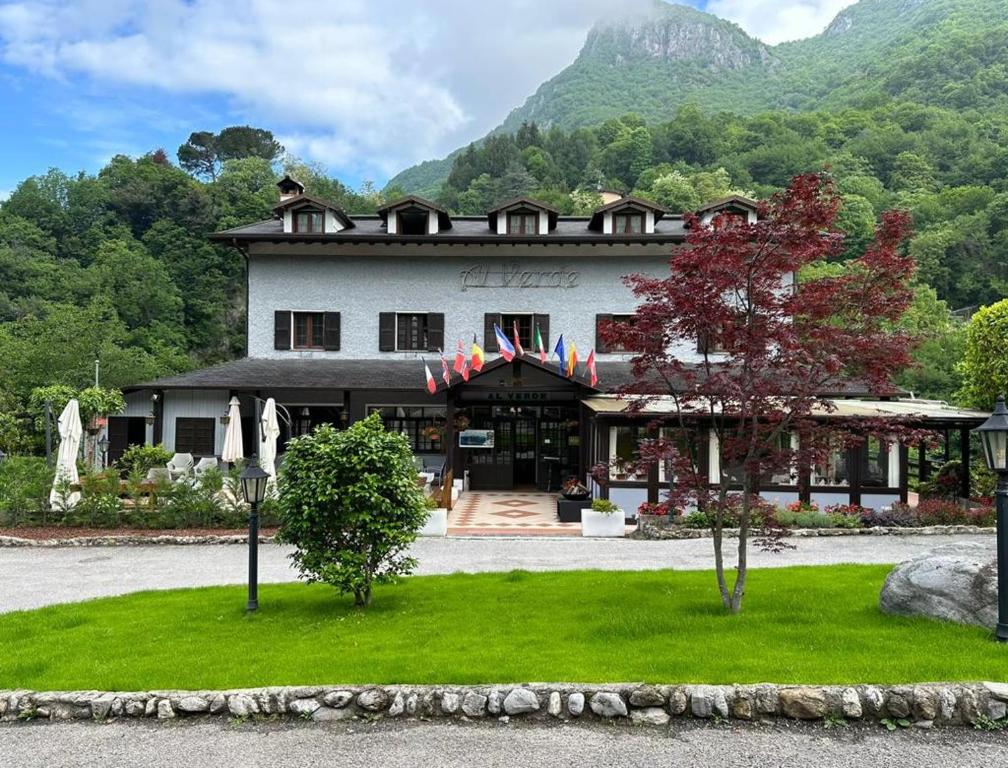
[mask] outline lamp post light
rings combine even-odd
[[[258,585],[258,507],[265,500],[267,489],[267,484],[270,477],[253,459],[240,475],[240,480],[244,501],[250,505],[249,526],[249,563],[247,612],[257,611],[258,605],[257,589]]]
[[[998,641],[1008,642],[1008,409],[1005,404],[1004,395],[999,395],[993,414],[982,424],[976,428],[982,439],[985,458],[989,469],[997,474],[996,501],[997,562],[998,576],[998,622],[996,626],[995,635]]]
[[[104,435],[98,441],[97,445],[101,458],[100,466],[103,470],[106,466],[106,462],[109,446],[108,436]]]

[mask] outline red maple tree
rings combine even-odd
[[[711,523],[718,586],[725,608],[739,612],[746,584],[748,543],[761,478],[783,471],[797,478],[798,470],[826,457],[831,449],[875,435],[886,441],[918,439],[923,435],[898,419],[824,420],[833,407],[826,394],[853,390],[891,395],[894,375],[909,364],[913,340],[895,325],[910,303],[915,264],[902,247],[911,229],[907,213],[883,213],[873,241],[860,258],[847,262],[842,270],[815,269],[816,265],[838,259],[843,247],[843,235],[835,227],[840,201],[827,175],[811,174],[796,177],[788,188],[758,205],[757,221],[721,214],[705,225],[695,216],[687,217],[687,243],[672,254],[668,276],[631,275],[624,279],[641,303],[629,322],[611,323],[602,331],[608,344],[633,350],[634,383],[620,390],[639,411],[660,398],[664,415],[638,447],[639,464],[664,462],[667,468],[669,504],[679,509],[697,507]],[[711,483],[701,464],[697,426],[709,427],[721,450],[719,483]],[[738,529],[738,567],[733,585],[726,579],[722,549],[724,528],[737,523]]]

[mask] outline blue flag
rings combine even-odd
[[[566,374],[566,354],[563,336],[562,333],[558,339],[554,350],[554,354],[558,355],[559,361],[559,372],[562,376]]]

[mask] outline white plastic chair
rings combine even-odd
[[[193,469],[194,465],[194,459],[192,453],[176,453],[166,465],[171,481],[175,482],[188,476]]]
[[[215,457],[203,457],[194,466],[193,471],[194,475],[198,478],[203,476],[210,469],[219,469],[219,460]]]

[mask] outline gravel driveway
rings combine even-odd
[[[0,612],[150,589],[243,583],[246,577],[247,549],[240,545],[163,545],[159,546],[133,546],[0,549]],[[641,570],[665,568],[688,570],[712,568],[711,540],[707,539],[669,541],[563,538],[481,538],[421,539],[414,547],[421,574],[497,571],[523,569],[541,571],[592,568],[612,570]],[[752,567],[846,563],[896,563],[922,550],[953,541],[981,541],[994,551],[994,536],[859,536],[794,539],[797,548],[773,555],[752,550],[749,562]],[[288,549],[277,544],[260,545],[260,581],[277,583],[297,578],[287,559]]]
[[[441,768],[468,768],[475,765],[508,768],[519,765],[648,767],[815,766],[819,768],[847,768],[860,765],[911,768],[1006,765],[1005,734],[980,733],[966,728],[886,732],[879,727],[855,726],[828,731],[820,725],[744,726],[738,727],[675,723],[671,728],[634,729],[604,725],[525,726],[490,723],[461,725],[384,723],[325,726],[305,724],[227,726],[215,724],[145,724],[120,722],[105,725],[86,723],[0,724],[0,765],[55,768],[141,765],[147,768],[176,768],[181,765],[226,767],[260,765],[275,768],[314,766],[409,768],[424,764]]]

